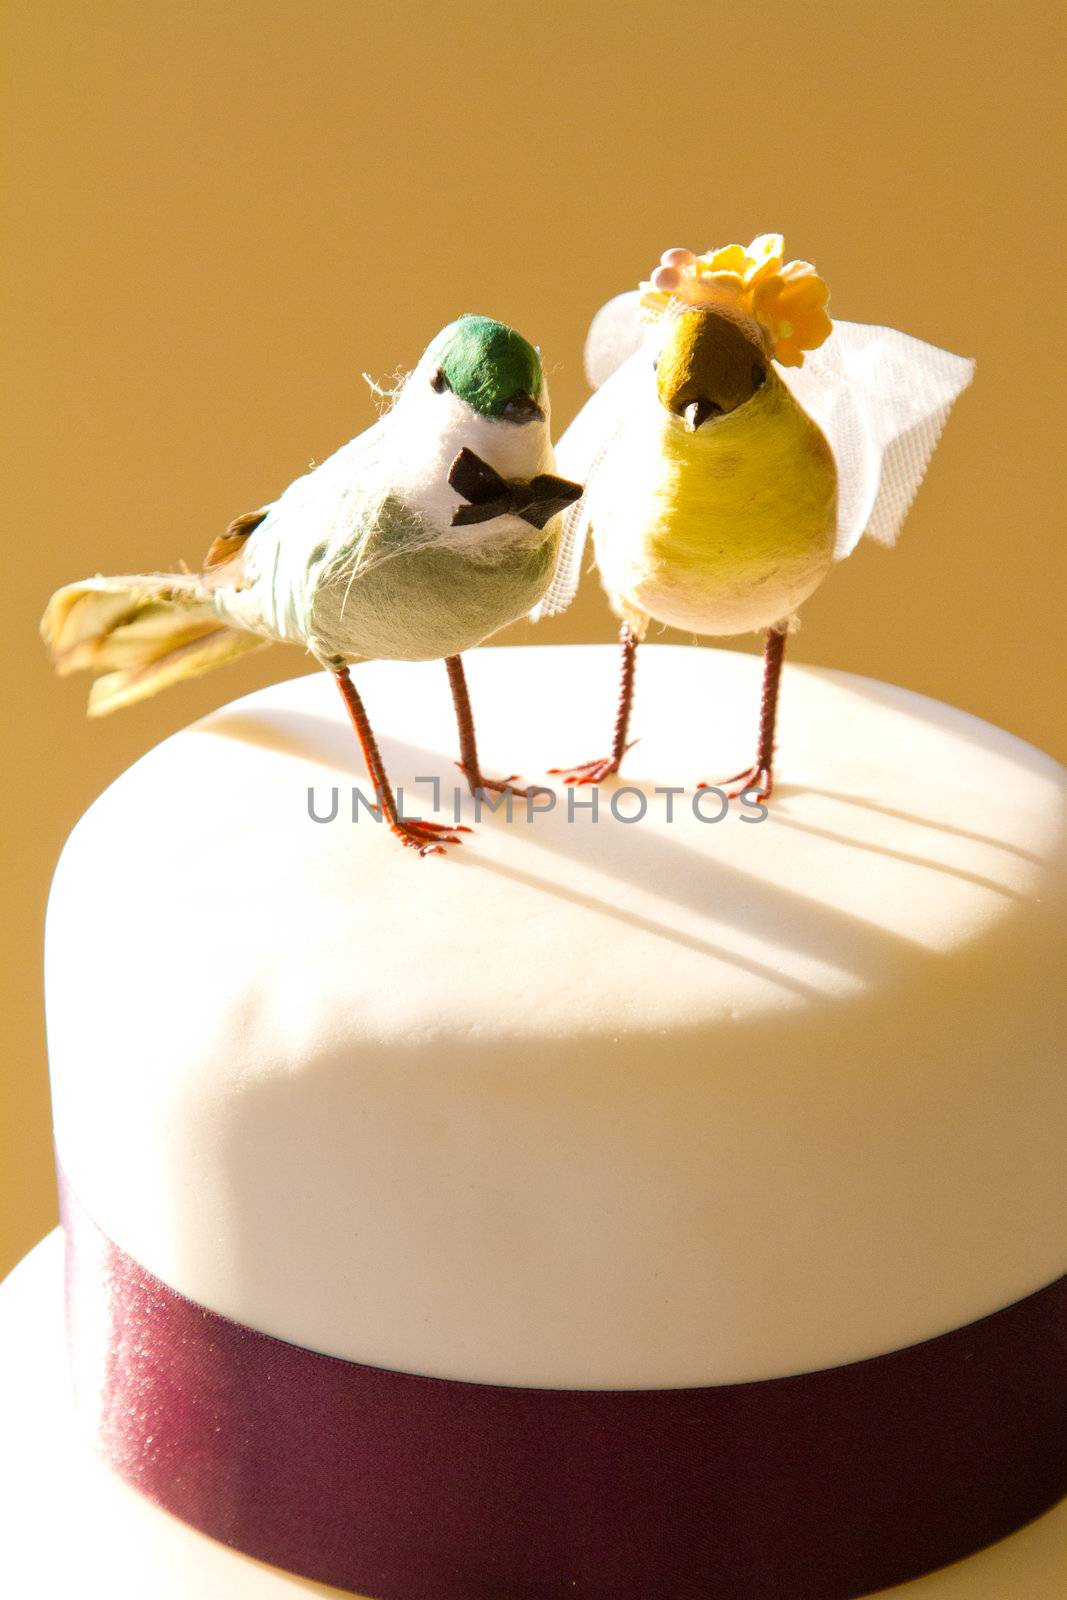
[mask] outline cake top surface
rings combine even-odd
[[[594,816],[591,790],[557,791],[553,811],[483,813],[472,836],[445,859],[421,861],[398,849],[352,792],[373,797],[342,704],[327,674],[304,676],[237,701],[153,749],[102,796],[75,830],[58,877],[57,903],[69,923],[91,905],[99,945],[121,953],[142,1025],[165,1008],[175,977],[197,993],[197,1029],[244,1030],[258,1035],[257,1052],[301,1053],[318,1029],[366,1040],[459,1034],[475,1040],[731,1023],[765,1013],[802,1011],[907,984],[914,971],[1011,931],[1022,907],[1063,890],[1064,771],[1013,736],[917,695],[836,671],[787,667],[779,739],[780,784],[765,816],[735,800],[727,816],[714,792],[693,803],[697,782],[740,767],[751,753],[758,700],[758,662],[743,653],[653,645],[641,652],[631,750],[621,779],[602,787]],[[484,770],[542,782],[546,767],[599,752],[613,704],[616,656],[609,648],[482,649],[468,663]],[[437,779],[446,817],[459,793],[466,822],[476,821],[454,761],[455,735],[445,674],[437,664],[392,664],[356,669],[366,705],[409,813],[429,816]],[[160,911],[147,942],[112,887],[123,869],[145,875]]]

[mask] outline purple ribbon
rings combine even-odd
[[[853,1600],[964,1557],[1031,1520],[1067,1492],[1067,1278],[966,1327],[884,1356],[802,1375],[715,1387],[656,1390],[553,1390],[442,1380],[349,1362],[306,1350],[228,1320],[170,1290],[100,1232],[61,1181],[67,1243],[69,1336],[83,1404],[97,1407],[100,1449],[111,1466],[161,1507],[236,1550],[314,1580],[381,1600]]]

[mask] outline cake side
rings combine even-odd
[[[48,921],[47,990],[58,1151],[71,1186],[98,1225],[150,1271],[193,1300],[275,1336],[359,1362],[486,1382],[587,1388],[727,1383],[839,1365],[942,1333],[1041,1288],[1067,1266],[1062,1190],[1064,1000],[1054,928],[1064,909],[1064,772],[1036,750],[955,710],[848,674],[791,668],[783,694],[779,792],[762,822],[691,806],[695,781],[746,758],[759,663],[735,653],[656,646],[642,651],[625,814],[648,805],[636,823],[613,817],[605,785],[594,822],[587,793],[532,818],[484,817],[465,849],[429,864],[387,848],[365,812],[350,822],[351,786],[367,787],[332,687],[317,675],[248,697],[159,746],[106,792],[75,830],[58,872]],[[614,651],[577,648],[478,651],[468,661],[487,766],[527,773],[584,753],[613,697]],[[432,774],[452,796],[444,681],[428,667],[387,665],[359,671],[394,777],[425,814]]]
[[[3,1575],[23,1600],[50,1600],[72,1593],[94,1600],[188,1600],[189,1595],[225,1595],[226,1600],[308,1600],[308,1596],[339,1597],[345,1592],[265,1565],[212,1540],[157,1507],[111,1472],[77,1436],[65,1375],[66,1351],[62,1334],[63,1240],[58,1232],[47,1239],[0,1286],[0,1407],[5,1420],[4,1448],[0,1449],[0,1493],[7,1515]],[[1067,1560],[1067,1500],[1006,1539],[968,1559],[881,1594],[870,1600],[1062,1600],[1062,1576]],[[56,1503],[63,1504],[64,1536],[56,1539]],[[649,1600],[671,1600],[653,1585]]]

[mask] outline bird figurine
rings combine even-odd
[[[969,383],[974,364],[888,328],[829,321],[826,284],[806,261],[785,262],[781,235],[765,234],[746,247],[730,245],[699,257],[685,248],[670,248],[641,290],[616,297],[594,318],[586,348],[586,370],[595,392],[556,446],[561,471],[583,477],[586,493],[566,515],[559,569],[537,615],[563,610],[577,586],[585,537],[591,529],[599,574],[621,625],[622,672],[610,754],[574,767],[552,769],[574,784],[596,783],[617,771],[628,747],[638,645],[652,620],[698,634],[730,636],[760,629],[764,635],[764,674],[754,761],[718,783],[762,801],[772,793],[778,698],[786,641],[798,609],[866,530],[883,543],[893,543],[955,396]]]
[[[88,714],[103,715],[275,640],[302,646],[336,678],[391,833],[423,855],[439,853],[465,829],[401,818],[350,664],[368,658],[445,661],[457,715],[461,767],[473,792],[513,790],[512,780],[486,778],[481,769],[461,653],[534,608],[548,586],[557,562],[562,511],[581,494],[580,486],[555,475],[547,387],[538,351],[513,329],[490,318],[466,315],[437,335],[378,421],[257,511],[238,518],[213,542],[199,572],[92,578],[58,589],[45,609],[41,631],[61,675],[87,668],[94,676]]]

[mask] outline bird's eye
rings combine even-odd
[[[442,368],[438,368],[433,375],[430,381],[432,389],[439,394],[445,392],[450,386]]]
[[[754,390],[761,388],[766,380],[766,370],[758,363],[753,365],[751,373],[751,379]]]

